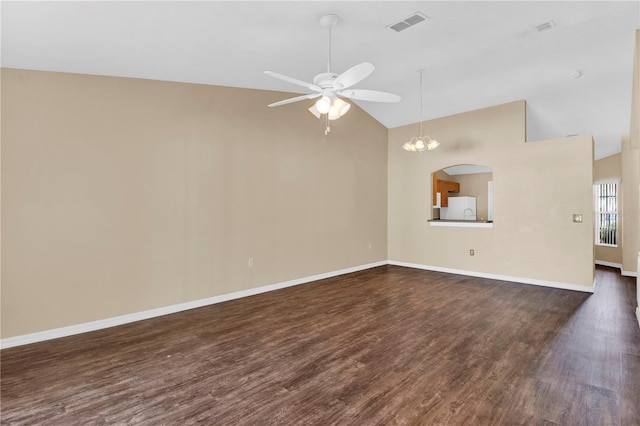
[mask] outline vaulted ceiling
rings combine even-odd
[[[358,105],[388,128],[420,121],[418,70],[424,69],[424,120],[522,99],[527,101],[527,136],[529,141],[586,133],[594,135],[597,159],[620,151],[620,135],[629,133],[634,32],[640,25],[640,3],[636,1],[508,1],[442,1],[272,2],[268,1],[160,2],[1,2],[1,65],[5,67],[142,78],[304,93],[305,89],[266,76],[262,71],[269,70],[307,81],[326,70],[328,55],[328,32],[319,25],[319,17],[332,12],[341,18],[333,31],[332,68],[338,73],[366,60],[377,67],[373,74],[354,87],[392,92],[403,97],[399,103],[391,104],[357,101]],[[385,27],[415,13],[423,13],[430,18],[399,33]],[[306,108],[311,101],[286,105],[279,108]],[[536,27],[553,21],[551,30],[539,31]]]

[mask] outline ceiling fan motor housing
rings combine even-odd
[[[322,73],[315,76],[313,80],[314,84],[324,89],[329,89],[333,88],[335,79],[337,78],[338,74],[334,73]]]

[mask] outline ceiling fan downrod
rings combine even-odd
[[[327,73],[331,73],[331,67],[332,45],[332,28],[337,24],[338,20],[338,16],[334,14],[329,14],[321,17],[320,19],[320,23],[323,28],[327,28],[329,32],[328,60],[327,67]]]

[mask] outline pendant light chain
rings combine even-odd
[[[419,73],[420,100],[419,115],[419,133],[409,141],[402,145],[403,149],[410,152],[417,152],[421,153],[425,151],[430,151],[438,147],[440,144],[437,140],[431,139],[431,137],[423,134],[423,75],[424,69],[418,71]]]

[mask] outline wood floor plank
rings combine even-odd
[[[1,425],[198,424],[436,425],[484,424],[537,425],[640,425],[640,334],[634,314],[635,283],[609,268],[598,267],[595,295],[393,266],[385,266],[334,278],[99,331],[1,351],[0,421]]]

